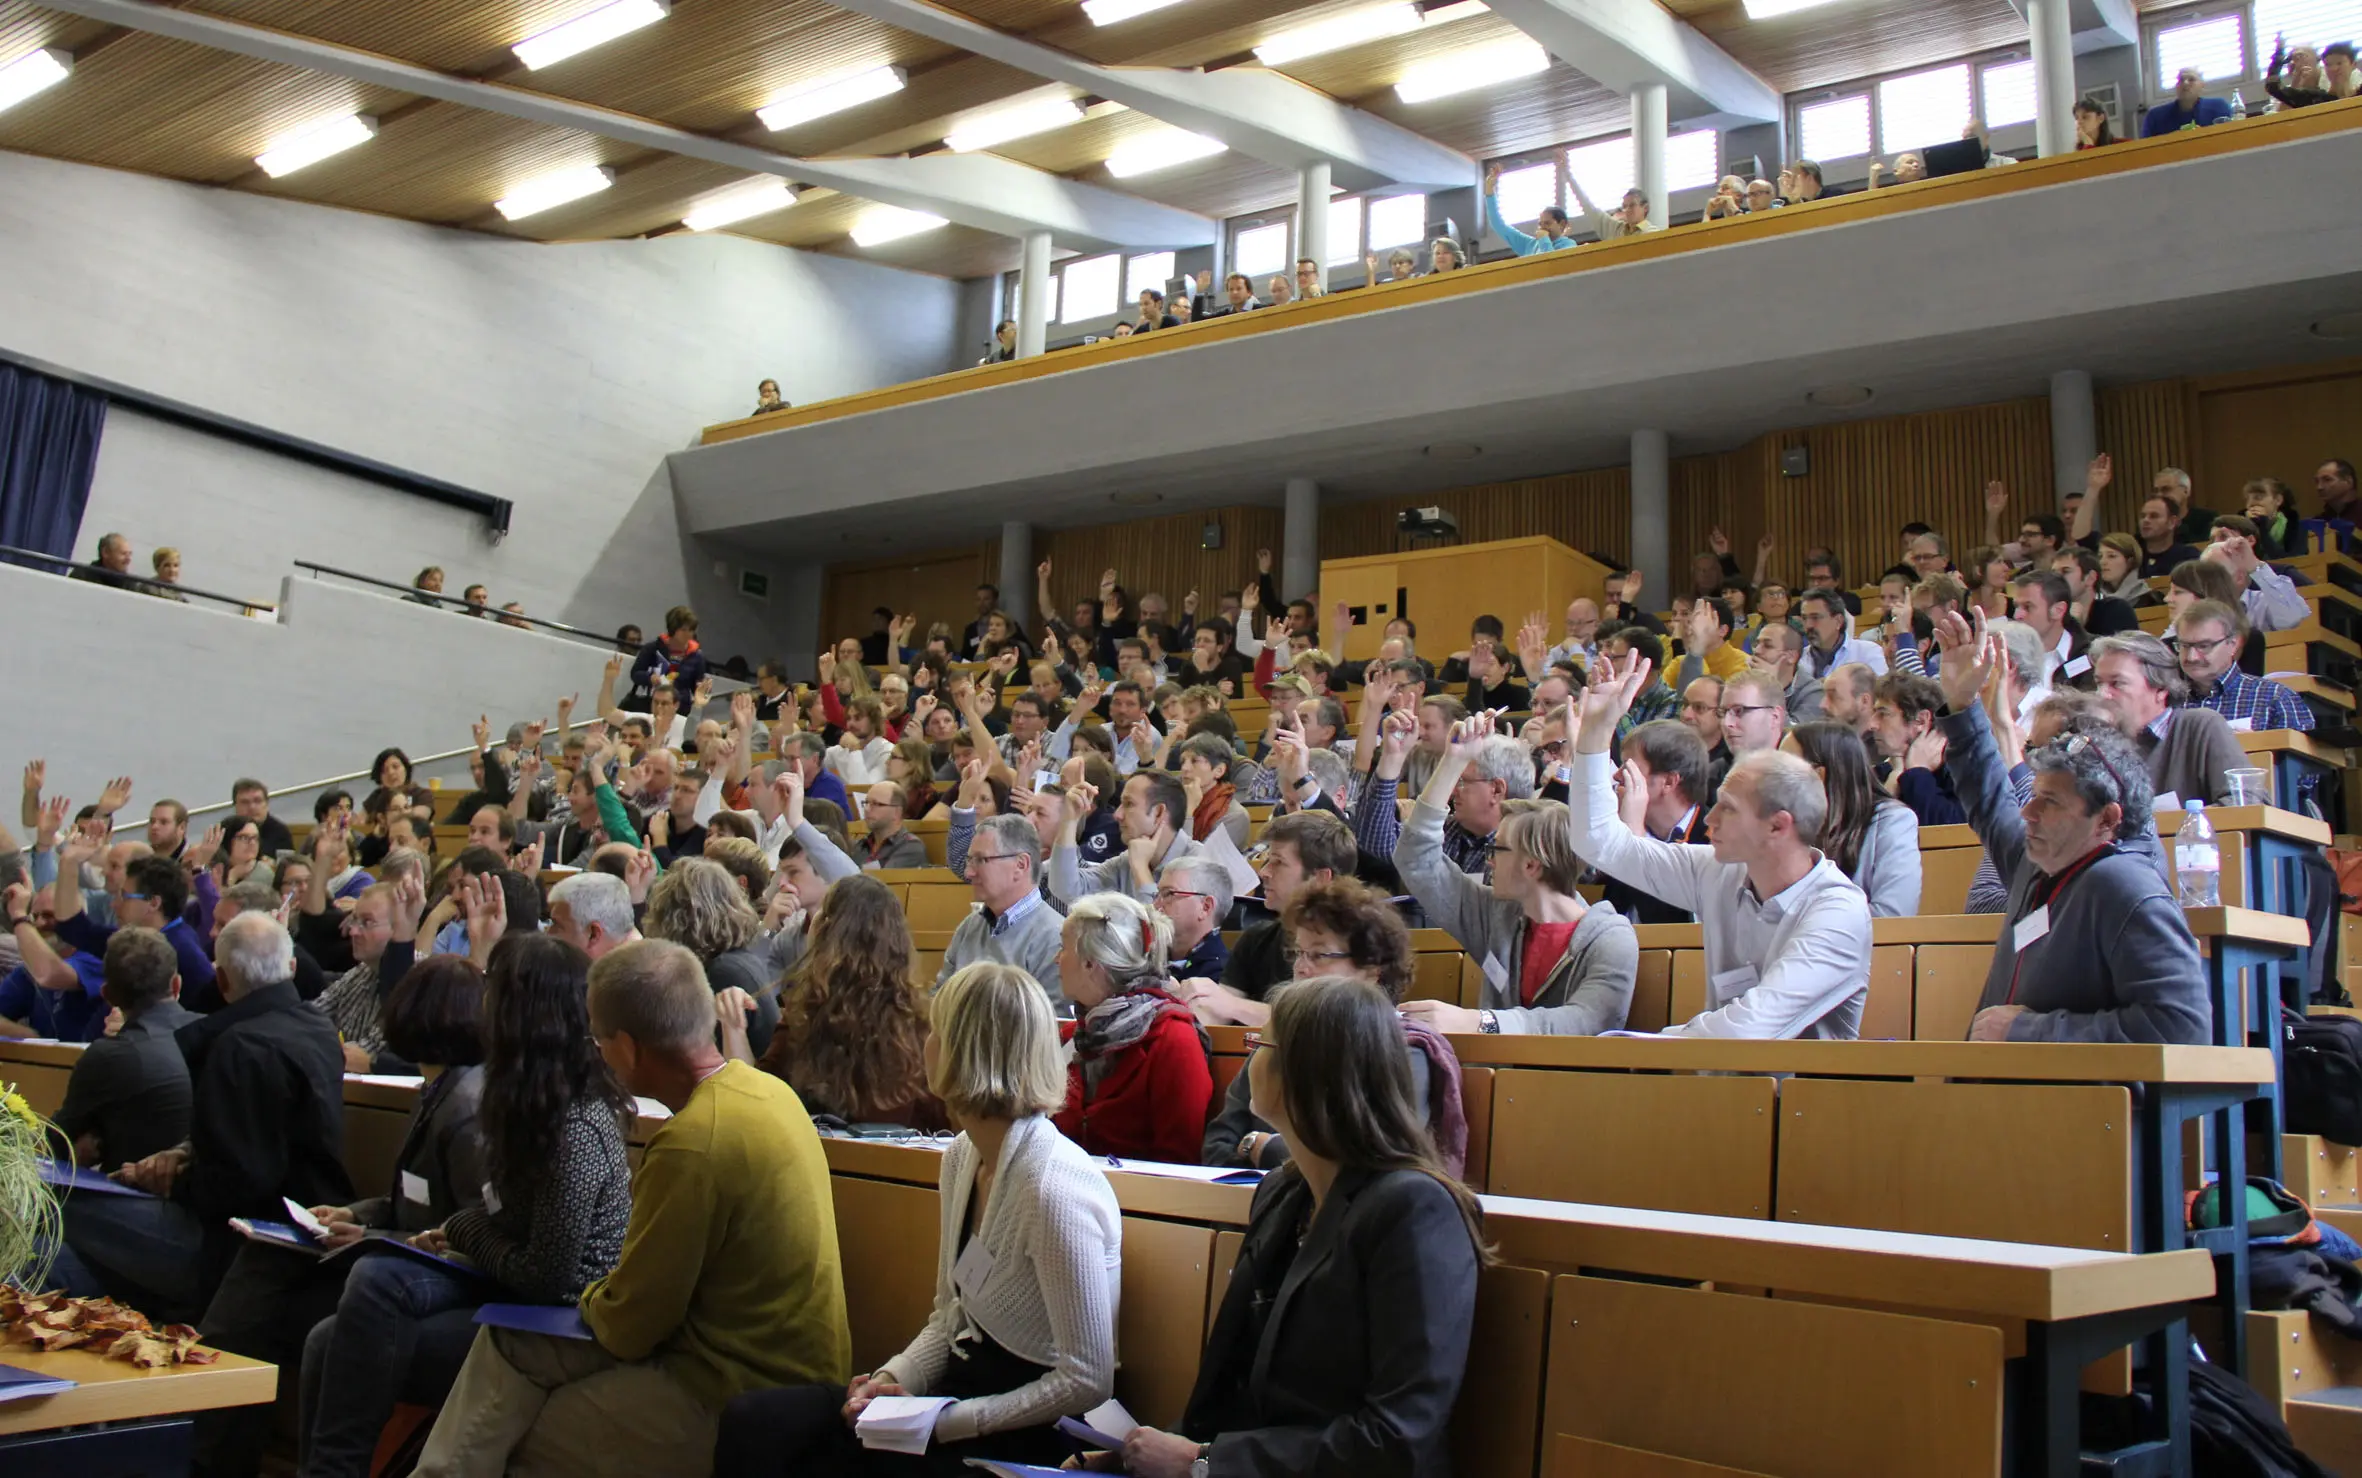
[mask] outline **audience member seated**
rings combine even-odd
[[[649,894],[642,929],[650,940],[667,940],[687,948],[699,962],[700,974],[716,995],[735,988],[753,1005],[752,1015],[742,1017],[753,1059],[759,1059],[768,1049],[781,1012],[769,954],[754,948],[763,921],[729,871],[706,857],[683,858],[657,880]]]
[[[1001,813],[978,821],[962,862],[978,906],[952,931],[935,984],[938,990],[963,966],[982,961],[1012,965],[1039,981],[1054,1007],[1063,1001],[1059,971],[1062,915],[1039,880],[1043,853],[1034,823],[1024,815]],[[1114,865],[1129,867],[1128,858],[1119,858]]]
[[[123,1017],[115,1033],[97,1037],[77,1060],[69,1076],[64,1099],[52,1119],[53,1150],[81,1165],[108,1173],[184,1142],[188,1137],[192,1104],[189,1068],[174,1037],[179,1028],[201,1019],[179,1005],[178,959],[168,942],[154,930],[127,926],[109,939],[105,959],[105,1002]]]
[[[2256,525],[2242,514],[2213,515],[2209,524],[2208,543],[2200,559],[2220,566],[2231,578],[2241,606],[2255,630],[2267,632],[2294,628],[2313,618],[2313,613],[2292,578],[2263,561],[2260,551],[2260,533]]]
[[[2236,660],[2250,631],[2243,612],[2217,601],[2197,601],[2183,608],[2173,621],[2174,651],[2190,692],[2189,706],[2208,709],[2222,716],[2233,732],[2276,729],[2311,730],[2316,726],[2312,710],[2302,698],[2283,684],[2239,671]]]
[[[49,890],[56,937],[81,952],[103,961],[106,943],[116,927],[135,926],[158,930],[176,952],[184,997],[193,1010],[210,1010],[219,1003],[214,966],[185,916],[190,890],[179,863],[147,853],[125,859],[118,874],[110,867],[109,886],[113,923],[100,923],[84,913],[85,895],[78,882],[82,864],[99,855],[105,839],[79,829],[60,841],[57,851],[58,877]]]
[[[1964,824],[1967,817],[1943,764],[1942,691],[1933,680],[1904,672],[1893,672],[1876,682],[1870,733],[1865,738],[1886,773],[1885,789],[1907,808],[1921,827]]]
[[[1191,806],[1183,783],[1170,774],[1142,770],[1124,780],[1116,814],[1125,851],[1099,863],[1085,863],[1078,843],[1080,827],[1096,806],[1098,791],[1086,782],[1065,791],[1063,812],[1051,851],[1048,894],[1053,901],[1067,905],[1091,892],[1122,891],[1145,903],[1153,899],[1158,871],[1173,859],[1200,854],[1202,848],[1190,835]]]
[[[2111,718],[2145,760],[2156,802],[2173,810],[2192,800],[2221,805],[2230,798],[2229,770],[2247,767],[2247,758],[2222,715],[2206,708],[2184,706],[2188,688],[2172,650],[2156,637],[2137,633],[2101,639],[2093,648],[2098,697]]]
[[[670,1113],[645,1146],[620,1261],[579,1297],[590,1340],[483,1327],[433,1428],[417,1471],[425,1478],[518,1471],[600,1475],[709,1472],[721,1410],[747,1390],[846,1380],[849,1337],[826,1161],[807,1114],[788,1086],[715,1050],[713,996],[694,954],[680,945],[651,938],[609,953],[590,973],[591,1034],[627,1093],[659,1101]]]
[[[1492,844],[1507,802],[1534,797],[1534,766],[1524,746],[1510,735],[1493,733],[1488,720],[1480,742],[1467,755],[1444,802],[1449,815],[1441,837],[1442,855],[1462,871],[1482,877],[1489,874],[1493,860]],[[1378,858],[1398,855],[1403,824],[1397,806],[1397,788],[1415,744],[1423,741],[1428,715],[1424,710],[1417,721],[1402,713],[1388,714],[1383,722],[1376,767],[1355,808],[1355,837],[1360,849]],[[1440,757],[1427,773],[1420,795],[1434,795],[1433,779],[1447,761]],[[1446,755],[1464,717],[1443,730],[1439,754]]]
[[[1348,976],[1372,983],[1398,1006],[1413,980],[1414,962],[1408,929],[1384,893],[1349,877],[1306,887],[1294,893],[1282,919],[1292,947],[1293,983],[1325,976]],[[1445,1165],[1456,1175],[1464,1162],[1467,1128],[1460,1096],[1458,1063],[1447,1041],[1427,1024],[1403,1017],[1399,1026],[1410,1067],[1415,1107]],[[1290,1151],[1283,1135],[1253,1113],[1245,1073],[1234,1078],[1217,1115],[1207,1129],[1201,1154],[1202,1163],[1269,1169],[1285,1162]],[[1275,1007],[1294,983],[1275,988],[1269,998]]]
[[[2353,97],[2357,91],[2354,44],[2349,41],[2337,41],[2319,50],[2303,45],[2290,49],[2283,38],[2277,38],[2265,75],[2266,92],[2286,108],[2301,108]],[[2287,80],[2281,81],[2282,67],[2287,67]]]
[[[699,623],[695,610],[684,605],[671,608],[666,614],[664,635],[641,650],[631,668],[632,700],[643,707],[658,685],[671,687],[682,710],[695,711],[695,695],[707,679],[707,662],[696,639]]]
[[[1910,808],[1879,793],[1872,779],[1868,753],[1858,737],[1839,725],[1823,722],[1800,725],[1790,731],[1780,750],[1806,760],[1821,783],[1827,809],[1818,841],[1825,853],[1864,892],[1873,917],[1908,917],[1918,915],[1921,891],[1921,862],[1917,835],[1920,822]]]
[[[1790,723],[1810,722],[1824,717],[1825,682],[1805,673],[1800,665],[1805,643],[1801,631],[1781,620],[1765,626],[1756,635],[1753,648],[1757,677],[1768,677],[1780,690],[1784,714]]]
[[[1634,837],[1618,819],[1609,749],[1631,698],[1650,677],[1639,660],[1602,666],[1578,705],[1576,772],[1569,796],[1573,846],[1587,863],[1698,917],[1704,932],[1707,1010],[1668,1031],[1679,1036],[1856,1038],[1868,986],[1871,935],[1869,906],[1860,888],[1817,848],[1827,804],[1809,765],[1773,750],[1748,755],[1733,767],[1708,818],[1712,841],[1708,846],[1670,844]],[[1646,782],[1628,767],[1623,780],[1629,790]]]
[[[1285,921],[1291,904],[1306,887],[1354,877],[1358,852],[1351,832],[1340,818],[1328,811],[1304,810],[1273,818],[1265,832],[1259,865],[1261,905],[1270,914],[1243,930],[1218,981],[1196,978],[1178,980],[1175,989],[1204,1021],[1259,1026],[1268,1019],[1268,995],[1292,977],[1295,949]]]
[[[1168,959],[1172,928],[1165,917],[1126,894],[1096,893],[1077,900],[1061,927],[1060,986],[1080,1014],[1062,1033],[1069,1044],[1068,1092],[1055,1118],[1058,1127],[1091,1154],[1187,1164],[1196,1163],[1213,1095],[1209,1040],[1188,1006],[1172,993]]]
[[[2133,745],[2102,719],[2070,719],[2059,737],[2026,753],[2034,775],[2032,795],[2020,811],[2005,790],[2006,764],[1979,696],[2003,656],[1998,642],[1953,617],[1938,632],[1947,650],[1942,680],[1947,706],[1947,762],[1977,835],[2009,886],[2006,922],[1970,1031],[1971,1040],[2146,1042],[2199,1044],[2208,1041],[2212,1017],[2196,944],[2176,900],[2153,863],[2123,844],[2151,825],[2151,782]]]
[[[1154,899],[1155,907],[1171,924],[1169,952],[1171,978],[1176,982],[1194,979],[1220,980],[1231,956],[1221,933],[1233,905],[1233,885],[1227,868],[1206,855],[1178,858],[1166,864],[1159,874]]]
[[[1225,832],[1232,846],[1243,854],[1247,847],[1251,818],[1237,799],[1238,789],[1233,780],[1240,760],[1230,743],[1215,733],[1197,733],[1183,739],[1178,747],[1179,759],[1178,772],[1190,806],[1189,839],[1203,844],[1217,828]],[[1138,842],[1142,849],[1154,843],[1153,835]],[[1132,839],[1127,838],[1127,850],[1133,847]]]
[[[835,1478],[839,1475],[961,1472],[970,1457],[1053,1466],[1073,1451],[1054,1422],[1091,1411],[1112,1393],[1122,1230],[1118,1204],[1099,1165],[1046,1119],[1066,1091],[1055,1024],[1038,984],[1011,966],[979,963],[955,973],[933,1000],[933,1033],[922,1031],[928,1088],[945,1103],[960,1134],[946,1147],[939,1173],[940,1224],[933,1310],[910,1344],[882,1367],[847,1386],[823,1383],[754,1391],[735,1397],[723,1411],[713,1459],[715,1478]],[[871,1451],[856,1436],[857,1420],[874,1397],[904,1395],[944,1398],[923,1460]]]
[[[384,1004],[385,1035],[394,1053],[417,1065],[426,1080],[407,1123],[391,1176],[366,1200],[311,1207],[309,1213],[328,1228],[320,1243],[334,1252],[376,1232],[408,1239],[442,1227],[456,1212],[480,1205],[487,1180],[478,1122],[483,1085],[482,976],[470,959],[443,955],[406,972]],[[281,1414],[297,1412],[301,1355],[313,1326],[339,1313],[349,1274],[387,1261],[404,1263],[403,1275],[383,1278],[389,1291],[414,1275],[440,1287],[428,1304],[473,1304],[474,1282],[463,1274],[371,1247],[326,1259],[314,1252],[252,1240],[239,1249],[199,1326],[207,1344],[277,1365]],[[405,1376],[418,1331],[408,1318],[346,1331],[352,1340],[375,1338],[379,1358],[363,1363],[361,1386],[321,1383],[306,1410],[334,1425],[357,1403],[382,1427]],[[272,1407],[249,1405],[200,1414],[197,1421],[198,1464],[208,1475],[256,1474],[274,1413]],[[464,1357],[465,1336],[450,1353],[442,1385]]]
[[[2232,115],[2228,101],[2204,95],[2204,74],[2198,67],[2183,67],[2176,76],[2173,99],[2148,110],[2143,116],[2139,135],[2144,139],[2231,121]]]
[[[1685,629],[1685,654],[1669,679],[1676,690],[1683,690],[1701,676],[1712,676],[1726,682],[1747,671],[1747,654],[1733,642],[1736,620],[1727,603],[1718,598],[1701,598],[1693,605]]]
[[[277,1219],[290,1199],[302,1205],[347,1204],[353,1192],[342,1163],[343,1063],[328,1017],[300,1000],[293,986],[293,946],[285,930],[268,914],[250,913],[230,921],[217,940],[223,1008],[175,1033],[192,1075],[192,1111],[187,1141],[120,1167],[113,1177],[148,1196],[69,1196],[52,1282],[79,1296],[112,1295],[161,1321],[193,1322],[202,1314],[241,1243],[229,1217]]]
[[[2078,151],[2108,146],[2117,141],[2112,131],[2105,106],[2093,98],[2086,97],[2078,100],[2074,110]]]
[[[943,1108],[928,1090],[920,1052],[926,1032],[926,1006],[911,979],[911,938],[904,912],[890,889],[872,877],[854,876],[829,887],[803,928],[801,956],[780,983],[777,1027],[757,1065],[789,1084],[810,1113],[831,1115],[849,1124],[894,1124],[930,1131],[943,1127]],[[740,1060],[755,1061],[744,1030],[751,1001],[742,990],[725,989],[716,995],[725,1053]]]
[[[1654,720],[1627,731],[1620,742],[1626,769],[1617,775],[1618,814],[1635,836],[1678,844],[1706,842],[1706,814],[1713,802],[1714,767],[1703,739],[1692,726],[1675,720]],[[1601,874],[1603,900],[1636,924],[1694,923],[1692,912],[1651,896],[1617,878]]]
[[[1431,1477],[1450,1472],[1449,1427],[1467,1358],[1480,1267],[1491,1260],[1478,1206],[1424,1131],[1387,994],[1362,980],[1308,980],[1286,993],[1240,1078],[1277,1133],[1296,1146],[1296,1158],[1257,1188],[1243,1245],[1216,1315],[1178,1434],[1142,1426],[1127,1437],[1122,1452],[1087,1459],[1084,1466],[1153,1478],[1187,1478],[1202,1458],[1205,1472],[1241,1478],[1391,1472]]]
[[[865,870],[925,868],[931,864],[923,840],[905,828],[906,801],[902,787],[888,780],[869,787],[862,815],[868,829],[859,844],[857,859]]]
[[[75,1042],[94,1042],[103,1035],[106,1022],[104,956],[79,949],[58,934],[52,901],[57,885],[34,890],[18,860],[10,856],[8,870],[19,880],[8,883],[0,899],[20,962],[0,982],[0,1037],[26,1037]]]
[[[1483,971],[1479,1010],[1428,1000],[1405,1002],[1403,1014],[1446,1033],[1591,1035],[1623,1027],[1634,987],[1639,951],[1631,925],[1609,903],[1587,904],[1577,891],[1582,867],[1569,842],[1564,807],[1556,802],[1529,802],[1501,821],[1489,885],[1464,871],[1444,854],[1445,809],[1470,763],[1490,745],[1492,716],[1483,713],[1464,721],[1411,813],[1393,857],[1404,882],[1433,925],[1448,930]]]

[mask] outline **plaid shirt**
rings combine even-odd
[[[1679,719],[1682,700],[1679,691],[1661,681],[1652,683],[1635,700],[1618,726],[1617,737],[1619,741],[1639,724],[1659,719]]]
[[[1400,781],[1371,773],[1353,810],[1353,827],[1359,849],[1377,858],[1393,858],[1403,828],[1397,802]],[[1456,818],[1447,817],[1443,830],[1442,851],[1462,873],[1490,879],[1493,837],[1478,837],[1461,827]]]
[[[2307,704],[2292,690],[2281,684],[2234,668],[2227,672],[2208,694],[2194,696],[2191,704],[2218,712],[2233,728],[2312,730],[2316,722]]]

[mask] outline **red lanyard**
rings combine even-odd
[[[2096,849],[2053,878],[2046,878],[2047,889],[2040,883],[2028,894],[2032,906],[2025,916],[2011,922],[2012,930],[2027,917],[2048,907],[2062,893],[2069,882],[2102,857],[2114,854],[2116,848],[2111,844]],[[2014,1004],[2025,951],[2016,948],[2011,984],[2005,1003]]]

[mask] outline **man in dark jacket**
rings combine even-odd
[[[201,1316],[242,1239],[226,1224],[231,1216],[284,1219],[286,1199],[308,1206],[352,1201],[353,1188],[341,1161],[343,1057],[332,1022],[296,995],[292,940],[270,914],[246,913],[229,922],[218,939],[220,987],[228,1005],[175,1034],[192,1076],[194,1104],[188,1141],[124,1166],[112,1178],[145,1195],[70,1194],[53,1280],[77,1295],[110,1294],[133,1304],[159,1322],[193,1322]]]
[[[683,604],[667,611],[665,634],[642,649],[631,670],[632,695],[644,705],[645,698],[658,684],[668,684],[675,690],[680,708],[686,713],[692,709],[696,690],[706,677],[708,665],[696,639],[700,621],[692,608]]]
[[[93,1042],[73,1067],[52,1134],[80,1165],[109,1172],[185,1141],[190,1125],[192,1091],[189,1070],[173,1034],[202,1018],[179,1005],[178,960],[170,943],[154,929],[128,927],[116,930],[106,943],[104,999],[124,1016],[118,1032]]]
[[[2151,858],[2136,846],[2151,824],[2152,789],[2148,769],[2130,741],[2100,717],[2072,718],[2053,741],[2028,753],[2035,791],[2021,811],[2008,794],[2003,760],[1979,697],[1994,668],[2008,659],[1997,635],[1978,642],[1955,612],[1937,628],[1944,651],[1946,763],[1976,834],[2009,887],[2006,921],[1970,1031],[1971,1040],[2205,1044],[2210,1038],[2212,1015],[2198,949],[2181,910]]]

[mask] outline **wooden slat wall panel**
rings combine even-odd
[[[1459,523],[1461,543],[1546,535],[1579,550],[1621,559],[1629,547],[1629,473],[1621,467],[1473,487],[1417,498],[1417,505],[1433,504],[1451,511]],[[1414,500],[1400,498],[1329,505],[1322,511],[1321,548],[1324,558],[1349,558],[1431,546],[1403,539],[1395,529],[1396,514]]]
[[[1199,592],[1202,612],[1214,612],[1220,591],[1237,591],[1254,579],[1257,548],[1281,549],[1283,514],[1277,507],[1241,506],[1035,534],[1035,556],[1053,561],[1052,595],[1065,607],[1096,594],[1101,573],[1111,567],[1134,599],[1151,592],[1162,593],[1176,613],[1189,590]],[[1208,522],[1221,524],[1224,546],[1218,550],[1201,549],[1201,531]]]
[[[2362,420],[2362,361],[2224,378],[2231,383],[2206,384],[2193,396],[2196,446],[2186,467],[2195,477],[2198,502],[2224,512],[2241,508],[2241,490],[2249,479],[2273,475],[2297,491],[2299,509],[2308,513],[2319,511],[2313,488],[2313,472],[2325,459],[2355,457]]]
[[[2095,425],[2100,448],[2112,456],[2115,476],[2100,516],[2103,529],[2130,530],[2135,526],[2138,502],[2148,493],[2155,470],[2168,466],[2190,467],[2196,460],[2188,382],[2176,379],[2105,388],[2095,391]]]
[[[989,544],[901,559],[832,567],[825,583],[821,629],[826,641],[868,634],[872,629],[871,611],[880,604],[919,618],[913,644],[918,645],[930,623],[940,621],[951,627],[955,637],[973,617],[975,585],[997,581],[998,540]]]

